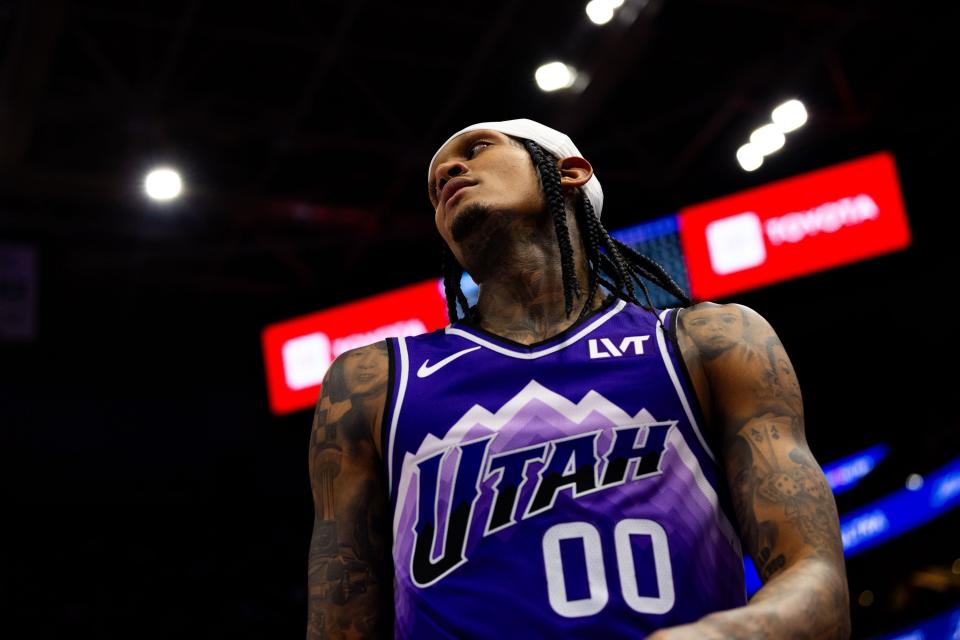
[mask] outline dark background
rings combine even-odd
[[[954,397],[958,335],[953,304],[958,131],[955,101],[957,11],[944,4],[714,0],[635,2],[637,17],[598,27],[587,21],[582,2],[522,0],[480,3],[92,1],[0,3],[0,242],[37,251],[39,276],[36,331],[33,340],[0,342],[2,623],[22,637],[302,637],[306,613],[306,557],[312,514],[306,466],[310,411],[274,418],[267,407],[259,331],[268,323],[439,275],[439,247],[425,190],[425,164],[450,133],[471,122],[528,116],[568,132],[594,166],[605,190],[604,225],[613,230],[714,197],[882,149],[896,156],[915,243],[906,251],[735,297],[770,319],[793,358],[804,391],[809,439],[818,460],[827,461],[881,441],[894,452],[859,488],[838,498],[841,513],[903,486],[907,474],[932,470],[960,453]],[[960,579],[950,568],[960,555],[960,516],[955,512],[848,562],[855,637],[867,637],[933,615],[960,601]],[[740,170],[734,152],[781,101],[803,99],[811,120],[754,174]],[[180,167],[189,192],[174,205],[152,205],[140,193],[142,174],[158,161]],[[588,71],[591,81],[584,92],[544,94],[532,82],[535,67],[557,57]],[[876,595],[871,607],[856,604],[867,588]]]

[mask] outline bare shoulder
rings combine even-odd
[[[365,440],[371,442],[379,454],[380,431],[386,400],[389,371],[388,348],[384,341],[346,351],[338,356],[330,366],[325,376],[313,426],[320,424],[328,425],[340,423],[349,415],[352,419],[343,423],[345,427],[340,435],[354,441]]]
[[[703,302],[692,306],[678,309],[676,338],[681,355],[693,386],[702,412],[711,430],[713,421],[713,403],[709,383],[704,365],[704,361],[700,346],[700,340],[694,340],[694,336],[700,336],[694,331],[704,322],[703,317],[714,312],[723,306],[710,302]]]
[[[685,350],[695,350],[706,365],[713,365],[719,361],[730,360],[729,355],[734,354],[749,357],[757,347],[765,347],[768,342],[779,341],[769,322],[757,312],[746,306],[738,304],[720,304],[709,302],[704,302],[679,310],[678,339]]]
[[[679,309],[679,317],[681,329],[703,326],[721,318],[728,323],[739,322],[748,324],[752,323],[759,327],[764,326],[769,327],[769,323],[758,312],[747,306],[735,303],[722,304],[706,301],[691,306]]]
[[[695,353],[707,379],[717,411],[725,418],[731,419],[746,411],[747,400],[762,405],[764,409],[779,414],[802,415],[802,404],[799,384],[792,363],[779,337],[769,322],[755,310],[741,304],[726,304],[702,303],[683,310],[679,318],[678,340],[682,348]]]

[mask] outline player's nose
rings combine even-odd
[[[444,185],[452,178],[462,175],[467,172],[467,168],[462,162],[452,159],[437,165],[435,172],[436,185],[438,196]]]

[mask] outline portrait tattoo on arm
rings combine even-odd
[[[308,574],[309,593],[307,639],[388,637],[392,623],[392,566],[390,556],[390,528],[386,481],[374,442],[374,423],[386,399],[388,361],[385,342],[381,342],[342,354],[328,369],[316,409],[310,439],[309,469],[315,509],[314,527],[309,551]]]

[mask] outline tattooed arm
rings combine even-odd
[[[380,343],[346,352],[336,359],[325,376],[312,427],[309,454],[309,468],[315,511],[314,527],[309,552],[308,573],[309,591],[307,639],[385,637],[390,635],[393,616],[392,591],[393,572],[391,563],[387,489],[378,450],[380,426],[385,404],[388,362],[385,343]]]
[[[802,399],[796,375],[780,340],[765,319],[745,306],[702,304],[683,311],[678,339],[699,396],[716,432],[743,540],[765,584],[745,607],[711,614],[696,623],[662,631],[652,636],[658,640],[689,638],[848,638],[850,631],[848,593],[836,505],[826,480],[805,440]]]

